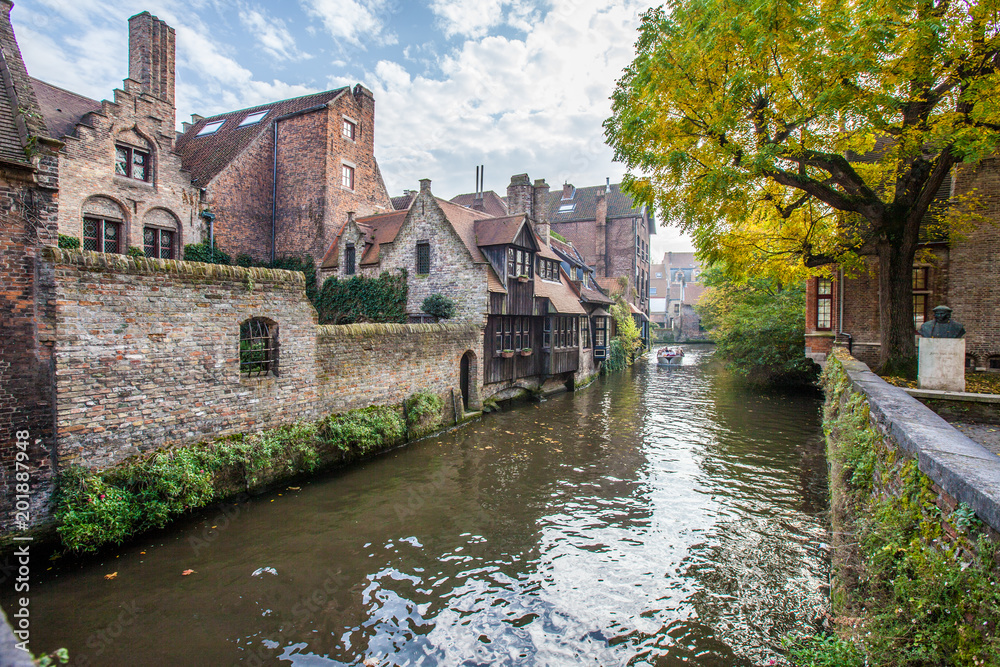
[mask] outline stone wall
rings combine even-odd
[[[317,326],[315,312],[305,295],[302,273],[128,257],[46,247],[42,252],[42,298],[55,306],[45,319],[53,341],[56,441],[59,468],[73,463],[102,467],[159,447],[191,443],[375,404],[398,405],[416,391],[429,391],[445,398],[445,421],[454,419],[452,392],[460,391],[460,359],[468,350],[478,356],[481,343],[480,326],[467,324]],[[239,324],[251,317],[267,318],[278,337],[277,372],[258,379],[239,374]],[[4,529],[10,530],[9,516],[4,518]],[[51,386],[43,377],[36,386]]]
[[[850,383],[850,389],[839,398],[845,402],[849,394],[863,393],[868,402],[870,423],[886,444],[897,451],[904,458],[915,459],[921,472],[931,479],[943,521],[961,503],[967,504],[991,531],[993,539],[1000,537],[1000,458],[966,436],[902,389],[889,385],[876,375],[864,363],[846,356],[831,358],[841,365]],[[894,493],[899,485],[891,479],[881,479],[877,493]]]

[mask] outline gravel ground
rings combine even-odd
[[[994,425],[957,422],[951,422],[952,425],[996,455],[1000,456],[1000,426]]]

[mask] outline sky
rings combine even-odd
[[[194,113],[207,116],[357,83],[372,89],[376,99],[375,152],[391,196],[419,187],[418,179],[431,178],[433,193],[446,198],[474,190],[476,165],[485,165],[485,187],[504,195],[511,175],[527,172],[532,179],[544,178],[555,190],[567,181],[579,187],[619,181],[626,170],[605,144],[602,123],[610,114],[610,94],[632,58],[641,15],[652,3],[633,0],[225,0],[18,0],[10,14],[29,75],[98,100],[109,99],[127,76],[127,17],[148,10],[175,28],[177,49],[176,94],[178,124]],[[690,239],[662,224],[658,214],[658,232],[651,245],[654,262],[666,251],[690,251]]]

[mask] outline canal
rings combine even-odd
[[[781,664],[780,639],[791,630],[805,630],[825,603],[827,498],[818,395],[749,393],[735,386],[705,352],[694,350],[679,368],[659,368],[646,357],[632,370],[577,392],[525,405],[389,453],[378,459],[185,519],[160,533],[85,564],[54,566],[31,591],[32,646],[36,651],[67,647],[75,665],[533,665],[628,664],[720,666]]]

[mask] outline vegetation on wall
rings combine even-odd
[[[81,246],[81,242],[79,238],[74,237],[62,234],[59,234],[58,239],[58,247],[64,249],[79,249]]]
[[[967,505],[950,512],[939,508],[931,480],[918,470],[916,461],[901,455],[880,437],[869,422],[869,406],[862,393],[851,395],[850,383],[836,358],[832,356],[822,379],[828,395],[824,425],[828,438],[828,454],[836,477],[830,484],[841,491],[834,496],[834,517],[842,517],[841,532],[850,535],[838,549],[834,563],[839,584],[834,593],[834,610],[842,620],[834,637],[791,638],[789,656],[796,665],[852,665],[997,667],[1000,663],[1000,579],[997,563],[997,544],[988,540],[982,524]]]
[[[791,386],[812,384],[818,376],[818,366],[805,356],[804,339],[805,289],[802,283],[783,285],[770,277],[743,279],[731,275],[721,265],[711,265],[702,274],[703,280],[709,288],[696,307],[704,327],[710,331],[717,345],[717,355],[725,361],[728,369],[736,376],[747,383],[760,386]]]
[[[435,293],[424,299],[421,306],[422,311],[439,319],[449,319],[454,316],[455,310],[455,304],[451,299],[441,294]]]
[[[610,312],[614,320],[616,334],[610,341],[608,347],[608,356],[602,367],[602,372],[613,372],[622,370],[633,363],[636,355],[642,348],[642,342],[641,333],[632,315],[630,307],[620,294],[615,297],[615,302],[610,308]]]
[[[405,323],[408,288],[405,268],[395,272],[385,272],[374,278],[357,275],[343,281],[335,277],[327,278],[321,289],[316,306],[321,324],[346,324],[358,322],[391,323]]]
[[[236,492],[258,488],[293,475],[311,472],[323,464],[351,459],[403,441],[404,422],[397,410],[387,406],[374,406],[329,416],[316,422],[299,422],[251,434],[231,436],[217,440],[131,458],[124,463],[101,470],[72,466],[61,473],[53,500],[57,531],[65,548],[73,552],[93,552],[108,544],[120,544],[130,537],[154,528],[160,528],[182,513],[220,500]]]
[[[184,261],[199,262],[226,265],[231,265],[231,259],[229,255],[219,248],[218,243],[211,245],[207,241],[202,243],[184,245],[183,258]]]

